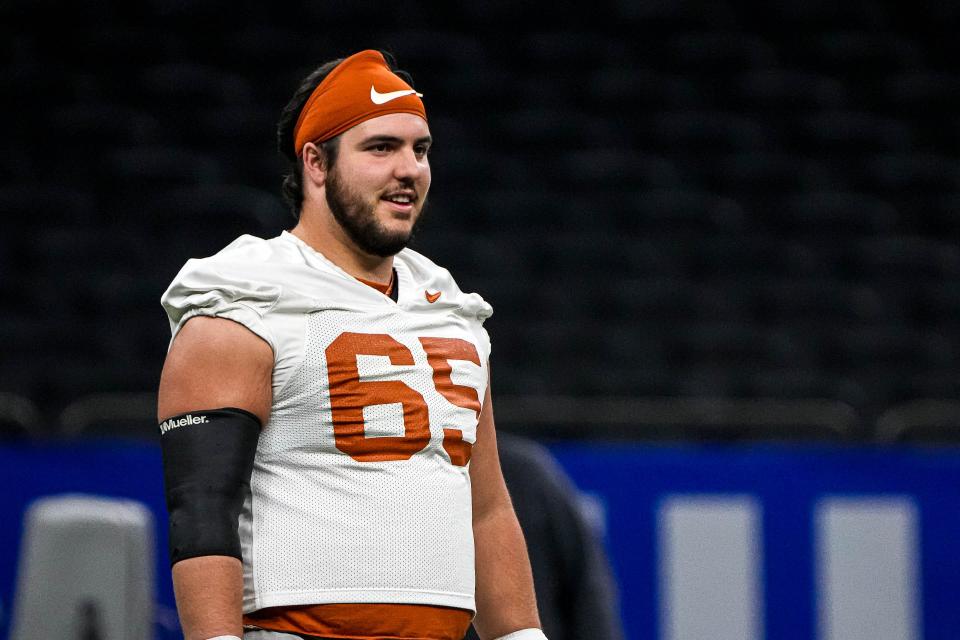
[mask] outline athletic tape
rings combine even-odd
[[[529,628],[509,633],[494,640],[548,640],[540,628]]]

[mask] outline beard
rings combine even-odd
[[[393,256],[406,247],[412,240],[422,218],[426,203],[424,199],[410,231],[390,231],[383,226],[375,215],[376,204],[370,205],[358,194],[352,191],[342,183],[338,172],[334,169],[327,174],[325,195],[326,201],[334,217],[352,241],[365,253],[382,257]]]

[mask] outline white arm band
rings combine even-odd
[[[213,638],[209,638],[206,640],[242,640],[236,636],[229,635],[220,635],[222,636],[211,637]]]
[[[529,628],[510,633],[494,640],[548,640],[540,628]]]

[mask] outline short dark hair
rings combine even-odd
[[[284,200],[288,205],[295,219],[299,220],[303,201],[303,175],[302,160],[296,154],[294,135],[296,123],[305,104],[315,89],[344,58],[339,58],[325,63],[310,72],[302,81],[293,96],[282,110],[277,128],[277,146],[280,153],[290,163],[289,172],[283,178],[281,193]],[[337,158],[340,137],[337,136],[319,144],[325,155],[325,162],[328,169],[334,166]],[[413,88],[412,77],[406,72],[397,68],[394,57],[390,53],[381,51],[390,69]]]

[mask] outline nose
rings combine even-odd
[[[412,148],[404,147],[396,155],[397,160],[394,169],[395,178],[402,180],[415,180],[420,177],[424,169],[423,164]]]

